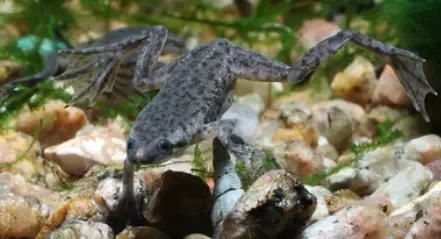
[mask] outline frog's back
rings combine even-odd
[[[184,125],[195,125],[195,127],[218,120],[225,111],[225,102],[228,98],[234,86],[233,75],[229,68],[230,60],[225,52],[225,47],[216,47],[217,41],[200,47],[193,51],[183,55],[167,66],[167,71],[165,83],[156,97],[147,106],[138,117],[144,119],[138,119],[144,122],[149,121],[155,121],[150,123],[158,123],[172,127],[184,127]]]

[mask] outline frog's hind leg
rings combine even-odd
[[[117,42],[102,46],[97,46],[80,49],[72,49],[59,51],[62,54],[78,54],[82,55],[99,54],[109,52],[116,53],[121,57],[142,46],[141,52],[139,53],[134,71],[133,84],[135,88],[143,92],[155,89],[160,85],[163,80],[166,70],[163,66],[156,71],[154,71],[159,57],[164,47],[168,33],[166,28],[162,26],[154,26],[154,27],[146,29],[137,35],[128,36],[126,39]],[[159,70],[163,68],[163,72]]]
[[[20,85],[27,87],[32,88],[43,82],[48,79],[52,76],[56,75],[58,72],[63,71],[65,67],[61,58],[57,53],[51,53],[44,58],[44,69],[40,72],[34,75],[11,81],[5,84],[0,86],[0,103],[6,102],[9,98],[13,96],[15,88]]]
[[[211,136],[217,136],[219,140],[223,143],[228,150],[230,152],[239,160],[244,161],[247,166],[255,168],[260,166],[255,164],[261,162],[268,157],[273,168],[280,168],[272,154],[270,156],[266,151],[257,149],[248,143],[243,140],[235,131],[238,121],[237,119],[223,119],[218,121],[217,121],[204,125],[200,131],[196,133],[196,140],[200,141],[207,138]],[[258,162],[256,160],[256,159],[263,159]]]
[[[120,58],[113,53],[107,53],[100,55],[85,55],[74,58],[69,57],[70,59],[67,69],[60,75],[53,77],[53,81],[59,81],[64,83],[64,87],[72,86],[74,90],[74,94],[72,99],[68,105],[73,105],[84,99],[89,99],[89,107],[95,105],[98,99],[104,92],[112,90],[114,84],[115,76],[114,76],[118,71],[119,66],[118,64]]]
[[[334,55],[341,49],[350,43],[354,43],[383,56],[396,72],[408,95],[417,111],[421,112],[426,121],[430,121],[426,112],[424,99],[428,93],[437,94],[433,88],[428,83],[423,71],[423,64],[425,60],[407,50],[396,48],[352,30],[343,30],[338,33],[322,41],[308,51],[298,59],[292,67],[283,64],[254,52],[238,47],[232,47],[231,59],[233,59],[232,70],[238,76],[252,80],[269,81],[288,81],[296,84],[306,81],[316,68],[325,61]]]

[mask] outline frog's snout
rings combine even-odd
[[[134,152],[129,152],[128,150],[127,154],[128,152],[128,161],[133,164],[138,164],[143,161],[144,161],[143,158],[141,150],[137,150]]]
[[[137,147],[136,141],[132,138],[129,137],[128,141],[127,142],[127,155],[128,161],[132,164],[139,164],[144,163],[149,160],[148,159],[146,156],[145,150],[143,148]]]
[[[155,157],[149,156],[148,152],[147,154],[146,151],[146,150],[142,148],[138,148],[133,152],[128,153],[128,159],[130,163],[135,164],[148,164],[153,162]]]

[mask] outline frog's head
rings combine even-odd
[[[146,134],[138,134],[132,131],[128,137],[127,146],[127,151],[128,161],[133,164],[155,164],[167,161],[172,157],[176,156],[182,153],[188,145],[188,141],[182,137],[182,132],[178,131],[166,132],[162,132],[159,134],[151,134],[155,137],[146,137],[145,138]],[[160,135],[159,137],[155,135]]]

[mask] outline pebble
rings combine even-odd
[[[403,206],[396,210],[389,216],[388,223],[386,224],[387,228],[386,238],[404,238],[408,232],[415,231],[422,231],[420,230],[411,230],[411,228],[414,224],[416,220],[424,218],[427,213],[429,211],[438,211],[439,209],[433,207],[433,203],[438,201],[441,194],[441,182],[438,182],[427,192],[423,195],[415,199],[411,202]],[[415,229],[421,228],[418,222]],[[427,238],[425,237],[418,237],[421,238]]]
[[[397,216],[404,215],[410,212],[414,211],[423,210],[427,210],[431,201],[433,197],[441,193],[441,182],[437,182],[435,185],[422,195],[416,198],[410,202],[393,211],[391,215],[392,216]]]
[[[325,137],[321,136],[319,136],[318,143],[317,147],[315,148],[315,152],[322,156],[322,157],[330,159],[335,162],[336,162],[339,156],[339,152],[335,149],[335,147],[331,145]]]
[[[422,216],[421,214],[423,211],[415,208],[415,210],[404,213],[399,215],[389,216],[387,222],[386,224],[385,222],[385,231],[384,238],[389,238],[393,239],[398,238],[404,238],[413,224],[415,223],[416,219]]]
[[[45,156],[58,164],[63,170],[72,175],[77,176],[83,176],[87,171],[91,167],[95,164],[100,164],[104,165],[111,164],[122,164],[126,157],[126,141],[119,138],[113,137],[103,134],[99,135],[85,135],[71,139],[61,144],[47,148],[43,151]]]
[[[372,151],[368,152],[361,156],[361,159],[352,167],[348,167],[326,178],[325,183],[331,190],[345,189],[349,189],[355,192],[359,195],[367,195],[373,192],[380,187],[381,184],[387,181],[398,172],[413,165],[414,161],[404,160],[400,160],[400,156],[399,152],[401,151],[403,146],[401,144],[397,144],[378,148]],[[339,159],[338,163],[354,158],[352,154],[347,154],[346,159]]]
[[[247,106],[250,107],[258,114],[262,113],[265,107],[265,104],[261,96],[257,94],[249,94],[251,95],[247,95],[239,97],[238,98],[236,102]]]
[[[353,126],[351,118],[341,109],[337,107],[330,107],[325,119],[316,119],[317,128],[321,135],[325,137],[331,145],[333,145],[337,151],[341,152],[349,147],[352,138],[353,132]]]
[[[239,79],[236,84],[236,86],[234,90],[235,96],[240,97],[252,94],[256,94],[260,96],[265,105],[269,103],[274,99],[276,98],[276,95],[283,91],[283,87],[282,83],[278,82],[261,82],[245,80],[239,78]]]
[[[333,214],[339,211],[348,205],[354,204],[361,201],[363,199],[353,192],[349,190],[339,190],[334,193],[336,195],[327,195],[324,199],[330,214]]]
[[[95,135],[107,135],[111,137],[118,138],[122,140],[126,140],[127,138],[127,134],[126,136],[125,129],[116,121],[118,120],[109,120],[107,124],[102,126],[103,125],[87,124],[83,127],[76,133],[75,137],[85,136],[86,135],[90,136]]]
[[[433,176],[429,169],[417,162],[409,161],[408,167],[404,169],[399,172],[388,181],[382,184],[375,192],[370,195],[371,197],[380,196],[387,196],[391,200],[392,204],[394,210],[403,206],[420,196],[424,193],[427,189],[431,181]]]
[[[344,69],[344,71],[336,74],[331,84],[331,88],[336,95],[340,98],[365,106],[370,104],[371,102],[372,95],[375,89],[377,82],[375,73],[375,69],[372,63],[362,57],[356,57],[354,61]]]
[[[50,174],[50,170],[46,166],[44,159],[41,155],[41,149],[38,141],[33,142],[33,138],[27,134],[10,130],[5,130],[0,133],[0,172],[8,172],[22,175],[27,182],[42,186],[46,186],[46,182],[44,176]]]
[[[49,211],[46,206],[39,203],[37,198],[33,196],[29,197],[10,196],[0,197],[0,238],[35,238],[39,232],[48,216],[49,216]]]
[[[303,102],[311,105],[320,101],[326,101],[330,100],[328,95],[318,94],[314,94],[312,90],[310,89],[305,89],[307,90],[295,92],[288,94],[282,96],[275,99],[272,103],[270,109],[276,110],[280,113],[279,109],[280,109],[281,104],[296,102]]]
[[[211,239],[211,237],[206,236],[206,235],[194,233],[195,234],[191,234],[184,237],[183,239]]]
[[[279,109],[281,118],[284,119],[288,126],[291,126],[299,124],[307,124],[311,123],[312,119],[312,113],[310,108],[305,102],[299,101],[294,101],[292,102],[282,103]]]
[[[13,174],[9,172],[0,173],[0,197],[5,195],[12,196],[35,196],[39,197],[48,195],[52,193],[52,190],[27,182],[23,176],[19,174]]]
[[[371,109],[368,114],[367,117],[377,123],[383,123],[387,121],[391,121],[389,122],[394,123],[396,122],[402,118],[409,115],[409,111],[406,109],[392,108],[388,106],[383,105],[379,105]]]
[[[116,239],[133,239],[142,238],[167,239],[171,239],[168,235],[161,231],[152,227],[146,226],[136,226],[138,227],[133,227],[127,228],[123,231],[117,235]]]
[[[115,238],[112,229],[109,225],[99,222],[76,220],[71,220],[73,221],[66,220],[61,226],[54,231],[49,234],[46,238],[51,239],[65,238],[66,239],[74,239],[78,238],[87,239],[93,239],[98,238],[107,239],[111,239]]]
[[[148,201],[143,208],[142,214],[149,224],[149,225],[167,233],[171,238],[181,238],[189,234],[197,232],[199,233],[208,234],[211,228],[210,212],[212,204],[212,196],[207,184],[198,176],[193,175],[182,172],[168,170],[163,173],[155,180],[146,186],[149,193]]]
[[[15,132],[11,130],[5,130],[0,133],[0,163],[4,164],[7,163],[11,163],[15,162],[17,158],[21,156],[27,159],[34,160],[39,152],[40,150],[39,143],[32,144],[33,138],[27,134],[19,132]]]
[[[234,130],[234,133],[240,136],[246,142],[253,144],[255,137],[258,133],[259,125],[259,116],[257,112],[251,107],[245,104],[238,103],[234,102],[226,112],[222,115],[221,120],[230,119],[234,119],[238,120],[238,124]]]
[[[397,130],[403,133],[403,135],[402,139],[405,140],[412,140],[412,139],[420,137],[430,133],[430,130],[428,125],[424,120],[424,119],[418,116],[404,116],[394,124],[391,130]]]
[[[274,153],[281,167],[288,171],[293,172],[297,174],[299,178],[304,179],[309,176],[319,173],[324,172],[325,168],[324,165],[323,158],[318,154],[310,147],[301,141],[297,140],[287,145],[282,145],[274,149]]]
[[[386,65],[382,73],[379,78],[377,85],[374,91],[372,96],[372,100],[375,104],[395,106],[407,107],[411,105],[411,101],[407,95],[404,87],[399,79],[390,65]]]
[[[309,223],[313,223],[324,218],[325,218],[330,215],[330,214],[326,200],[326,197],[331,196],[332,196],[332,193],[327,188],[320,186],[313,186],[305,185],[305,188],[312,194],[316,197],[317,201],[316,209],[312,215],[310,219]]]
[[[347,206],[333,215],[327,217],[313,224],[305,229],[301,234],[301,238],[306,239],[334,239],[338,238],[357,239],[365,239],[367,234],[371,238],[382,238],[381,235],[383,232],[383,225],[386,220],[386,214],[378,208],[370,205],[356,204],[358,205],[351,205]]]
[[[189,154],[185,154],[178,157],[172,158],[168,161],[161,163],[158,167],[148,168],[148,170],[146,170],[146,173],[155,173],[159,174],[168,170],[175,171],[184,172],[190,174],[195,174],[193,162],[194,156]]]
[[[426,165],[427,168],[432,172],[433,176],[433,180],[440,181],[441,179],[441,161],[440,159],[436,159],[438,160],[435,160]]]
[[[30,135],[34,135],[35,130],[39,128],[39,141],[42,148],[44,148],[62,143],[67,140],[74,138],[78,130],[87,124],[87,117],[83,110],[75,107],[71,107],[65,108],[65,103],[59,100],[52,100],[48,102],[41,108],[32,111],[26,110],[22,112],[14,119],[15,127],[17,131],[26,133]]]
[[[323,19],[311,19],[305,21],[303,25],[298,31],[301,41],[306,50],[311,48],[321,41],[326,39],[331,36],[339,32],[341,29],[337,24],[327,21]]]
[[[410,140],[406,145],[404,149],[404,158],[410,160],[415,160],[419,162],[424,165],[428,164],[437,159],[441,159],[441,137],[434,134],[427,135]]]
[[[266,148],[270,148],[274,147],[273,137],[275,133],[279,128],[284,127],[284,123],[280,120],[275,119],[271,120],[264,121],[260,124],[259,128],[258,135],[255,140],[255,144],[261,147]]]
[[[314,119],[315,121],[319,121],[321,119],[326,119],[330,108],[332,107],[336,107],[342,110],[349,116],[350,116],[354,123],[356,122],[360,122],[366,117],[366,113],[364,109],[360,105],[347,101],[340,99],[336,99],[334,100],[330,100],[330,101],[313,104],[311,107],[313,114]]]
[[[405,239],[423,238],[426,239],[437,239],[441,238],[441,193],[436,193],[438,194],[432,195],[431,201],[428,209],[427,210],[427,214],[423,217],[419,218],[412,226],[409,231],[404,238]]]
[[[295,140],[299,140],[311,147],[316,147],[319,134],[316,130],[316,129],[311,126],[307,125],[302,125],[298,124],[300,125],[296,125],[289,127],[291,128],[281,128],[277,129],[272,138],[272,141],[275,142],[285,141],[290,142]]]
[[[11,80],[12,78],[17,77],[22,69],[22,65],[20,63],[8,60],[0,60],[0,85],[5,83]]]

